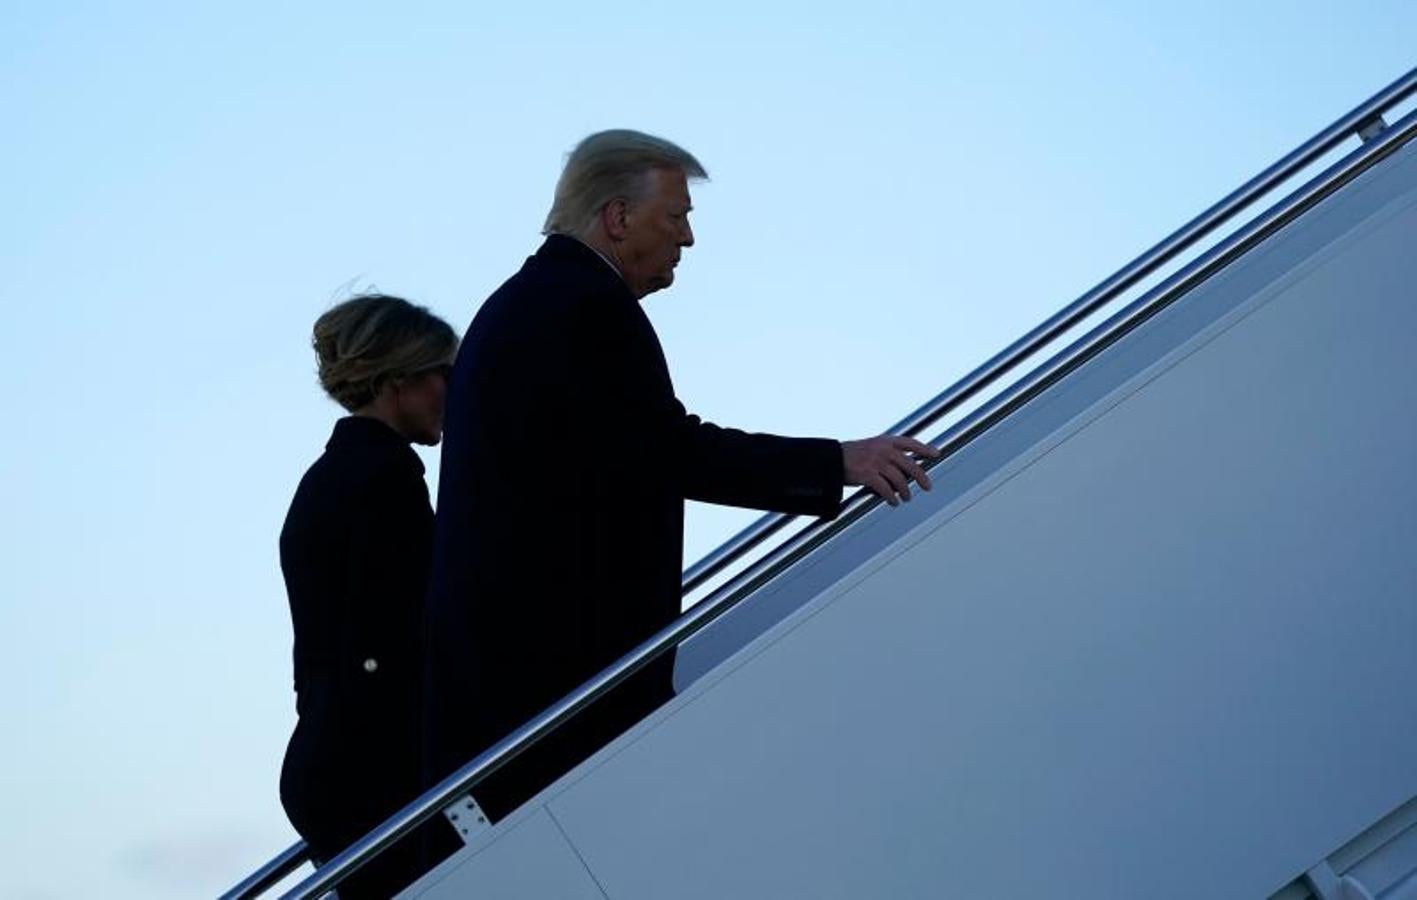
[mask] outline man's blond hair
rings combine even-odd
[[[633,201],[642,196],[646,174],[655,169],[680,169],[690,180],[707,180],[707,172],[693,155],[668,140],[633,130],[617,129],[594,133],[584,139],[570,152],[556,187],[553,203],[543,228],[543,234],[583,235],[592,227],[607,203],[620,198]]]

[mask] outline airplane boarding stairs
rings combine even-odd
[[[807,529],[737,583],[744,600],[681,643],[678,661],[679,696],[493,827],[466,828],[467,846],[399,896],[407,898],[1039,898],[1417,899],[1417,357],[1417,113],[1384,128],[1363,128],[1368,142],[961,420],[936,441],[950,452],[931,471],[936,489],[895,510],[857,499],[835,526]],[[438,811],[527,733],[482,756],[421,809]],[[336,870],[378,848],[378,838],[333,861]],[[316,874],[287,896],[315,896],[326,887]],[[532,729],[573,713],[585,695]]]

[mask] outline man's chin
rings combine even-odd
[[[673,273],[670,272],[665,275],[656,277],[647,283],[643,292],[639,296],[642,298],[650,294],[667,288],[673,284],[674,278]]]

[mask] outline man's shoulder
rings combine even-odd
[[[541,247],[503,287],[518,291],[531,291],[545,294],[548,300],[562,299],[569,301],[591,298],[616,299],[629,299],[628,292],[618,274],[590,248],[574,239],[559,235],[547,236]]]
[[[587,260],[552,243],[573,240],[553,235],[539,252],[528,258],[522,267],[489,296],[479,310],[469,331],[470,338],[490,329],[500,331],[523,323],[543,329],[558,322],[578,328],[589,318],[600,319],[613,316],[620,308],[633,303],[616,275],[596,256]]]

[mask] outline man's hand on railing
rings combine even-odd
[[[924,491],[932,488],[929,476],[916,460],[924,458],[938,458],[941,452],[915,439],[888,435],[873,438],[842,442],[845,478],[847,484],[866,486],[892,506],[911,499],[909,483],[914,480]]]

